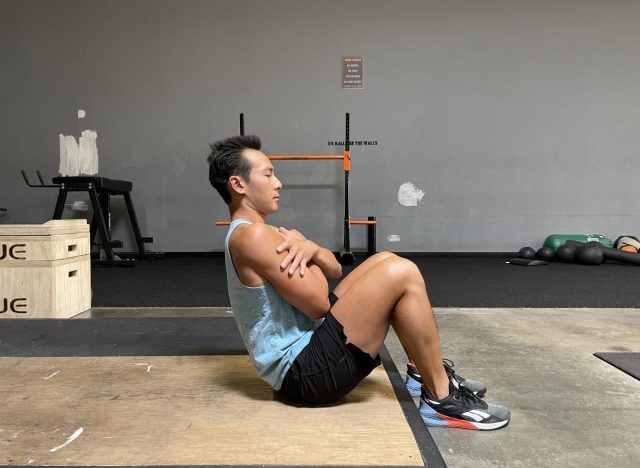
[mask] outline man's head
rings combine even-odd
[[[211,152],[208,158],[210,183],[219,192],[226,204],[231,205],[234,200],[246,199],[253,208],[264,215],[277,211],[279,194],[282,184],[275,176],[273,167],[267,156],[260,151],[261,143],[257,136],[250,135],[248,136],[237,136],[218,141],[211,145]]]

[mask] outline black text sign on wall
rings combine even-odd
[[[357,89],[363,89],[363,60],[362,56],[342,56],[342,88]]]

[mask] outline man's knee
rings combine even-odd
[[[374,254],[372,258],[374,258],[377,260],[385,260],[389,258],[399,257],[395,254],[395,253],[387,251],[383,251],[375,254]]]
[[[417,280],[423,281],[422,275],[416,264],[409,260],[398,256],[392,253],[393,256],[385,260],[387,270],[388,278],[395,281],[402,282],[409,282]]]

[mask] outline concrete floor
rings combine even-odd
[[[452,468],[517,467],[615,467],[620,468],[640,466],[640,430],[637,426],[640,416],[640,382],[593,356],[595,352],[627,351],[640,352],[640,309],[461,309],[447,308],[435,310],[439,325],[444,357],[454,360],[459,375],[485,382],[489,388],[485,399],[509,407],[513,416],[510,425],[498,431],[486,432],[433,428],[429,429],[448,466]],[[76,318],[119,316],[231,316],[229,308],[175,309],[137,309],[98,309],[82,314]],[[396,335],[391,330],[385,343],[396,364],[404,375],[406,360]]]
[[[640,429],[636,426],[640,416],[640,382],[592,355],[596,352],[617,351],[640,352],[640,309],[436,309],[444,356],[454,361],[460,375],[483,381],[490,387],[484,399],[510,407],[513,421],[505,428],[497,431],[487,432],[431,428],[431,433],[447,464],[452,468],[473,467],[640,467]],[[402,349],[394,333],[389,333],[387,346],[399,369],[407,369]]]

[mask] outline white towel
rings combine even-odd
[[[87,134],[90,131],[83,131],[79,139],[78,145],[79,151],[79,173],[86,175],[90,174],[91,157],[90,140]]]
[[[97,146],[96,142],[97,136],[97,132],[90,130],[84,130],[81,135],[78,143],[73,136],[67,136],[59,133],[60,149],[60,159],[59,172],[61,176],[93,175],[97,174],[99,169]]]
[[[97,133],[91,130],[86,130],[82,132],[79,141],[79,173],[87,175],[95,175],[98,171],[98,158],[96,141]]]
[[[60,162],[59,171],[62,176],[77,176],[79,173],[79,152],[77,140],[72,136],[66,136],[61,134],[59,135],[60,145]]]
[[[90,174],[93,175],[97,174],[99,169],[99,163],[97,145],[96,141],[97,139],[97,131],[91,131],[90,138],[91,161],[90,168]]]
[[[64,142],[64,135],[59,133],[59,145],[60,151],[59,149],[60,156],[59,169],[59,173],[62,177],[67,175],[67,163],[66,150]]]

